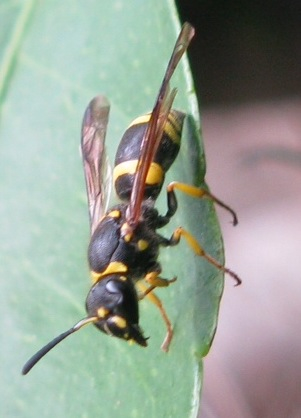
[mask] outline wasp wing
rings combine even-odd
[[[178,37],[164,76],[146,131],[142,143],[134,182],[129,205],[126,216],[128,225],[134,229],[138,223],[141,211],[141,207],[144,195],[145,185],[147,174],[155,155],[162,137],[165,123],[168,117],[177,89],[173,89],[169,94],[169,82],[182,56],[187,49],[189,44],[195,33],[194,29],[187,21],[183,26],[181,31]]]
[[[89,210],[91,235],[92,235],[101,218],[106,211],[110,195],[111,187],[111,172],[105,149],[105,139],[110,107],[108,100],[103,96],[96,96],[89,104],[85,112],[83,120],[81,145],[83,162],[87,193]]]

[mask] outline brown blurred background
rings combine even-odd
[[[228,214],[219,211],[224,236],[227,264],[243,278],[243,286],[234,289],[232,281],[227,279],[221,307],[218,330],[211,352],[205,360],[205,379],[200,418],[301,418],[301,335],[300,331],[301,313],[301,165],[301,1],[269,0],[262,2],[191,1],[177,0],[182,21],[188,20],[197,28],[197,35],[190,50],[192,68],[201,106],[204,139],[207,156],[207,179],[212,191],[237,211],[240,222],[236,229],[231,226]]]

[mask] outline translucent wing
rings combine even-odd
[[[108,100],[103,96],[96,96],[89,104],[85,112],[83,120],[81,146],[88,201],[90,220],[91,236],[107,208],[112,184],[111,171],[105,151],[105,139],[110,107]]]
[[[163,134],[164,125],[166,121],[176,94],[176,89],[173,89],[170,93],[169,82],[179,62],[195,33],[194,29],[187,21],[183,26],[181,31],[178,37],[168,65],[153,109],[149,123],[143,139],[134,182],[129,205],[126,216],[128,225],[134,229],[138,223],[143,199],[147,174],[154,157]]]

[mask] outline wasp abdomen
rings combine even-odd
[[[114,181],[116,192],[119,198],[123,200],[128,201],[132,192],[133,184],[141,149],[141,144],[150,118],[150,114],[146,114],[134,120],[124,134],[119,145],[115,158]],[[181,136],[185,114],[179,111],[172,109],[165,124],[163,134],[153,162],[151,163],[146,180],[144,195],[144,199],[151,198],[155,200],[158,196],[163,185],[165,174],[176,158],[180,148]]]

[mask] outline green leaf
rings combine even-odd
[[[85,316],[84,303],[89,286],[86,252],[89,239],[89,224],[81,159],[78,151],[81,121],[84,110],[91,98],[102,92],[112,102],[107,142],[111,159],[123,132],[133,118],[151,109],[179,29],[179,25],[172,1],[152,0],[145,1],[53,0],[17,0],[1,4],[0,66],[1,123],[0,127],[1,255],[0,271],[1,359],[0,416],[19,417],[141,417],[193,417],[197,415],[202,375],[202,357],[208,350],[215,331],[219,302],[223,286],[223,276],[213,267],[193,254],[184,242],[172,249],[162,249],[163,277],[179,276],[177,282],[168,288],[157,290],[174,325],[175,336],[168,355],[159,350],[165,334],[165,327],[157,309],[146,301],[141,302],[141,326],[150,337],[148,349],[143,349],[103,335],[91,326],[70,337],[50,353],[25,378],[19,374],[25,361],[47,342]],[[200,184],[205,172],[203,151],[200,147],[198,112],[187,62],[185,58],[171,81],[179,90],[175,107],[188,112],[180,156],[168,174],[167,179]],[[195,234],[209,254],[223,262],[223,252],[218,223],[211,203],[179,195],[179,210],[162,234],[169,237],[175,227],[182,225]],[[166,208],[166,197],[163,191],[157,206],[164,212]]]

